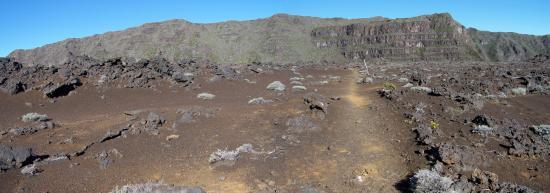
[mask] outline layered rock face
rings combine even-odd
[[[431,61],[448,60],[518,61],[528,59],[539,54],[550,54],[550,37],[505,33],[485,32],[463,27],[448,14],[435,14],[402,19],[388,19],[379,17],[364,19],[319,18],[278,14],[268,18],[248,21],[232,21],[208,24],[196,24],[181,20],[174,20],[147,24],[134,28],[77,39],[70,39],[29,50],[16,50],[8,56],[25,65],[60,65],[69,61],[70,57],[83,56],[101,60],[123,57],[135,60],[159,58],[176,63],[190,60],[224,64],[273,63],[281,64],[325,61],[340,63],[376,59],[382,59],[392,61],[410,61],[427,60]]]
[[[427,17],[421,17],[410,19],[389,20],[340,26],[333,26],[317,28],[312,31],[313,40],[316,47],[323,49],[324,48],[337,47],[346,58],[351,59],[368,59],[381,58],[395,60],[452,60],[471,59],[470,55],[466,53],[468,46],[468,38],[465,28],[452,20],[451,16],[444,14]]]

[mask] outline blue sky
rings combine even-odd
[[[326,1],[322,0],[218,0],[179,0],[57,0],[0,0],[0,56],[5,56],[15,49],[28,49],[69,38],[82,37],[137,26],[147,22],[153,22],[174,19],[183,19],[198,23],[206,23],[230,20],[246,20],[267,17],[277,13],[285,13],[297,15],[327,17],[360,18],[379,16],[394,18],[408,17],[439,12],[449,12],[458,21],[468,27],[473,27],[483,30],[513,32],[541,35],[550,33],[550,0],[397,0],[393,1],[347,0]]]

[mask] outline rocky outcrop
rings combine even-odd
[[[349,25],[324,27],[313,29],[312,34],[317,48],[329,48],[334,47],[338,48],[345,57],[351,59],[369,59],[380,58],[396,60],[441,60],[446,59],[451,60],[470,59],[469,55],[465,53],[464,46],[468,43],[466,40],[466,31],[464,27],[456,22],[448,14],[438,14],[434,15],[407,19],[388,20],[365,23],[358,23]]]
[[[389,20],[364,23],[357,23],[341,26],[320,27],[313,30],[314,44],[319,48],[337,48],[347,59],[380,59],[414,61],[423,60],[473,60],[496,61],[522,61],[541,53],[547,53],[550,45],[547,36],[536,36],[508,33],[483,32],[472,28],[467,29],[456,21],[448,14],[436,14],[413,18]]]

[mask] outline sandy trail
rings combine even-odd
[[[395,136],[390,133],[398,128],[402,127],[394,116],[391,116],[388,109],[383,109],[382,102],[375,92],[376,86],[362,86],[354,82],[360,74],[355,70],[351,77],[347,80],[346,85],[347,94],[344,99],[347,103],[344,112],[339,113],[337,124],[342,130],[337,138],[340,138],[344,145],[352,150],[357,158],[349,160],[351,167],[355,169],[352,172],[356,181],[365,189],[377,192],[398,192],[393,186],[409,172],[404,165],[401,153],[403,150],[396,142]]]

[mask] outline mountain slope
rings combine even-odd
[[[199,60],[220,63],[232,63],[243,64],[253,62],[264,62],[285,63],[326,61],[341,62],[366,59],[382,59],[403,61],[420,60],[467,60],[512,61],[524,60],[538,54],[548,54],[550,45],[548,36],[534,36],[517,34],[484,32],[466,28],[457,22],[448,14],[436,14],[403,19],[387,19],[379,17],[368,19],[356,19],[320,18],[278,14],[268,18],[246,21],[232,21],[208,24],[198,24],[177,20],[145,24],[141,26],[120,31],[107,33],[79,39],[70,39],[29,50],[16,50],[8,56],[27,65],[57,65],[68,61],[71,55],[84,55],[99,59],[106,59],[116,57],[125,57],[137,59],[159,57],[175,62],[186,60]]]

